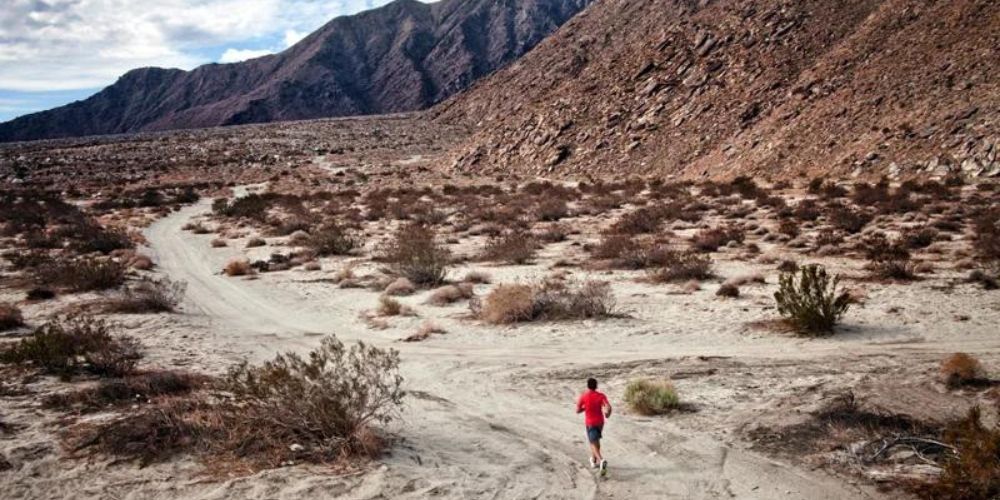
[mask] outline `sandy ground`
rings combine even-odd
[[[130,319],[129,330],[140,333],[153,363],[218,372],[241,358],[265,359],[285,350],[305,351],[317,345],[324,334],[334,334],[345,341],[363,341],[400,350],[409,396],[392,453],[365,471],[344,476],[316,467],[291,467],[228,480],[202,476],[196,463],[180,461],[138,470],[132,465],[59,459],[58,454],[27,460],[59,446],[45,429],[58,424],[28,401],[4,409],[17,421],[34,420],[16,446],[0,442],[8,457],[28,464],[15,472],[0,473],[5,498],[207,498],[505,498],[682,498],[811,499],[884,498],[873,486],[800,464],[783,463],[751,451],[735,432],[766,419],[783,420],[782,412],[800,412],[835,390],[898,382],[901,386],[884,390],[903,407],[919,405],[927,385],[921,381],[943,354],[958,351],[976,352],[985,361],[998,359],[1000,344],[996,329],[1000,308],[996,297],[966,286],[942,289],[939,278],[901,287],[872,287],[865,306],[852,309],[841,334],[830,339],[807,340],[748,327],[749,322],[773,317],[773,285],[746,287],[740,300],[716,299],[714,282],[692,295],[678,295],[671,287],[639,283],[626,272],[573,274],[612,280],[623,318],[603,321],[543,323],[504,328],[489,327],[467,319],[465,304],[448,307],[425,306],[426,293],[401,299],[417,310],[417,318],[391,318],[389,329],[372,330],[361,315],[376,306],[378,293],[361,289],[340,289],[323,280],[346,259],[323,259],[324,272],[286,271],[249,279],[225,277],[219,272],[230,258],[249,252],[265,256],[274,248],[244,250],[237,241],[226,248],[211,248],[212,235],[195,235],[180,228],[209,210],[205,201],[154,223],[145,233],[160,274],[188,283],[182,314]],[[605,451],[611,465],[610,477],[601,480],[586,465],[587,454],[581,417],[573,412],[575,399],[588,375],[599,375],[618,410],[606,427]],[[619,401],[626,381],[637,375],[673,376],[680,392],[699,411],[662,419],[630,415]],[[529,266],[475,267],[492,273],[494,283],[537,279],[549,272],[543,264]],[[428,319],[448,331],[421,343],[398,342]],[[719,274],[732,276],[760,269],[746,263],[722,261]],[[538,261],[549,263],[568,249],[550,244]]]

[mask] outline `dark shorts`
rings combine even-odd
[[[590,426],[586,427],[587,438],[590,443],[594,443],[599,442],[602,437],[603,424],[599,426]]]

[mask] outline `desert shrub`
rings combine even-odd
[[[550,224],[537,231],[535,235],[538,240],[549,243],[554,243],[564,241],[567,239],[572,230],[563,224]]]
[[[488,294],[482,302],[471,304],[474,310],[480,318],[489,323],[501,324],[540,320],[564,320],[609,317],[614,313],[615,301],[609,284],[605,282],[590,281],[582,283],[569,283],[553,280],[547,280],[537,285],[512,284],[498,286]]]
[[[815,221],[820,217],[821,211],[815,199],[805,199],[798,203],[793,211],[793,215],[798,219],[804,221]]]
[[[381,259],[388,263],[393,272],[408,279],[418,286],[433,286],[441,283],[446,279],[447,269],[451,260],[451,254],[449,250],[436,242],[433,230],[429,227],[416,224],[408,224],[400,227],[389,241],[384,244],[381,250]]]
[[[534,302],[535,292],[531,286],[522,284],[501,284],[494,288],[482,301],[477,312],[480,319],[492,324],[505,324],[532,320],[535,315]]]
[[[383,291],[386,295],[395,296],[403,296],[412,295],[416,290],[415,286],[408,278],[398,278],[388,284]]]
[[[313,249],[319,257],[323,257],[333,255],[348,255],[354,250],[363,246],[363,241],[359,236],[351,234],[347,229],[335,224],[328,224],[313,232],[306,240],[306,245]]]
[[[52,260],[48,265],[39,266],[36,270],[36,279],[40,285],[56,286],[79,292],[112,289],[120,286],[125,282],[126,265],[117,261],[104,258],[92,257],[86,257],[77,259]]]
[[[488,284],[492,281],[492,277],[487,273],[480,271],[469,271],[461,281],[474,284]]]
[[[707,279],[713,276],[711,257],[693,252],[671,252],[663,256],[661,267],[651,269],[649,273],[651,281],[662,283],[667,283],[691,280],[698,280]]]
[[[116,228],[105,228],[100,226],[95,223],[88,223],[78,230],[79,232],[76,239],[71,246],[77,252],[84,253],[99,252],[103,254],[108,254],[116,250],[133,248],[133,243],[129,235],[124,229]]]
[[[860,210],[856,210],[840,205],[833,205],[828,212],[828,217],[829,221],[833,226],[850,234],[855,234],[859,232],[873,219],[871,215],[866,212]]]
[[[223,271],[225,275],[232,277],[249,275],[254,271],[249,261],[245,259],[236,259],[227,263]]]
[[[553,197],[541,200],[536,207],[535,211],[539,220],[544,221],[557,221],[567,216],[569,211],[565,200]]]
[[[42,400],[45,407],[61,409],[73,409],[84,412],[101,410],[110,406],[129,405],[150,400],[157,397],[189,394],[207,384],[211,379],[206,376],[188,372],[160,370],[162,371],[139,372],[120,378],[103,379],[95,386],[73,391],[53,394]]]
[[[651,208],[642,208],[624,215],[610,228],[609,232],[617,234],[639,234],[652,233],[657,231],[662,222],[663,218],[662,214],[655,209]]]
[[[1000,289],[1000,280],[992,276],[981,270],[977,269],[970,272],[970,273],[966,280],[971,283],[978,283],[986,290],[995,290]]]
[[[246,243],[246,248],[254,248],[266,246],[267,244],[266,240],[262,238],[258,237],[251,237]]]
[[[141,357],[137,341],[129,337],[113,335],[111,324],[103,320],[87,316],[77,316],[58,319],[45,324],[35,330],[32,335],[0,351],[0,362],[16,364],[30,364],[47,372],[67,378],[83,370],[106,376],[122,376],[131,372]]]
[[[210,243],[211,247],[216,248],[220,248],[227,247],[228,245],[226,241],[224,239],[220,238],[215,238],[217,239],[213,239]]]
[[[996,425],[988,427],[982,423],[981,410],[977,407],[973,407],[966,418],[949,424],[943,434],[943,441],[955,447],[957,453],[947,456],[940,475],[936,481],[928,484],[920,483],[913,489],[919,496],[931,500],[991,500],[1000,497],[1000,429]]]
[[[349,348],[334,337],[327,337],[317,349],[304,358],[294,353],[279,355],[272,361],[256,366],[243,363],[230,370],[221,387],[232,395],[231,416],[248,433],[233,450],[250,453],[272,450],[288,450],[289,443],[298,443],[316,459],[331,459],[346,455],[376,456],[381,450],[371,438],[374,425],[388,424],[397,416],[405,394],[402,388],[403,378],[398,374],[399,358],[398,352],[358,343]]]
[[[111,312],[129,314],[165,312],[171,312],[175,310],[182,300],[186,289],[186,282],[175,282],[165,278],[161,280],[143,279],[132,285],[127,287],[116,297],[109,300],[107,309]]]
[[[913,250],[925,248],[931,245],[938,237],[938,231],[932,228],[926,227],[927,228],[915,229],[906,232],[903,236],[903,241],[906,247]]]
[[[800,231],[800,225],[794,221],[789,219],[785,219],[779,222],[778,228],[778,232],[785,235],[793,238],[799,235]]]
[[[483,253],[482,258],[486,260],[499,261],[511,264],[525,264],[533,258],[537,247],[537,243],[531,233],[518,229],[512,229],[489,239]]]
[[[664,379],[659,380],[637,379],[629,382],[625,388],[624,399],[631,410],[641,415],[650,416],[666,414],[679,407],[679,397],[672,383]]]
[[[996,274],[1000,274],[1000,208],[995,208],[982,214],[975,219],[974,224],[974,237],[973,242],[975,252],[981,261]]]
[[[427,300],[429,304],[437,306],[444,306],[462,300],[471,299],[474,295],[473,284],[466,282],[453,285],[449,285],[436,289]]]
[[[359,343],[349,349],[333,337],[327,337],[317,350],[304,357],[294,354],[279,355],[272,361],[255,366],[244,363],[233,368],[217,385],[229,397],[211,400],[203,397],[172,398],[152,405],[144,411],[117,419],[82,426],[69,435],[70,447],[77,450],[90,449],[98,452],[140,461],[142,465],[168,459],[181,453],[193,453],[208,463],[246,464],[249,468],[277,467],[289,461],[327,463],[353,456],[374,457],[384,448],[385,441],[378,436],[376,426],[388,424],[397,416],[403,400],[402,379],[398,373],[399,356],[396,351],[379,349]]]
[[[0,332],[20,327],[24,325],[24,320],[21,310],[17,307],[11,304],[0,303]]]
[[[691,242],[694,249],[703,252],[712,252],[716,251],[721,247],[733,242],[742,243],[745,238],[744,229],[733,226],[725,227],[702,230],[693,237]]]
[[[985,372],[977,359],[965,353],[956,353],[949,356],[943,360],[940,367],[940,371],[943,381],[950,387],[959,387],[965,385],[973,384],[985,380]]]
[[[394,298],[385,295],[379,296],[379,304],[377,309],[378,315],[385,316],[413,315],[413,311],[409,307],[404,305]]]
[[[905,280],[913,278],[915,270],[910,258],[910,252],[902,241],[890,241],[882,233],[875,233],[867,236],[861,244],[866,257],[876,275],[882,278]]]
[[[719,288],[716,293],[717,296],[722,297],[733,298],[737,298],[740,296],[740,292],[739,288],[736,284],[730,283],[723,283]]]
[[[834,327],[848,309],[851,301],[847,292],[838,292],[839,277],[830,277],[821,265],[808,265],[800,268],[798,275],[794,273],[782,273],[779,279],[779,289],[775,294],[778,311],[798,332],[809,335],[819,335],[832,333]]]

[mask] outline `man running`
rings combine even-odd
[[[610,417],[612,413],[612,408],[606,396],[597,390],[598,384],[596,379],[590,377],[587,381],[588,390],[581,395],[577,403],[577,413],[584,413],[587,438],[591,448],[590,464],[592,468],[600,468],[601,475],[605,475],[607,471],[607,461],[602,457],[600,442],[605,419]]]

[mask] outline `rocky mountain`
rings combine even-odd
[[[602,0],[584,11],[516,63],[477,83],[472,89],[434,109],[437,120],[473,123],[478,131],[455,155],[458,169],[483,173],[512,172],[553,175],[635,173],[677,174],[689,177],[751,174],[785,178],[826,173],[867,177],[935,173],[961,169],[972,175],[1000,175],[1000,1],[981,0]]]
[[[25,140],[174,129],[313,118],[388,113],[421,109],[444,99],[524,54],[584,7],[592,0],[445,0],[429,4],[411,0],[397,0],[381,8],[335,19],[283,53],[232,64],[209,64],[190,71],[154,68],[139,69],[129,72],[112,85],[88,99],[0,124],[0,141]]]

